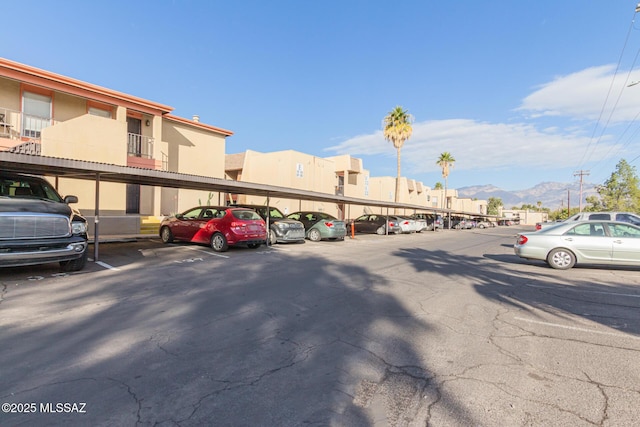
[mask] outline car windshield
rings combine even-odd
[[[35,198],[59,202],[64,201],[54,188],[46,182],[38,179],[32,179],[28,177],[19,177],[17,178],[4,178],[0,179],[0,195],[2,196],[14,198]]]

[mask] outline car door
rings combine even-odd
[[[171,228],[173,234],[176,239],[183,240],[192,240],[194,235],[200,230],[200,224],[204,221],[200,218],[203,211],[202,207],[198,207],[187,211],[180,215],[172,225]]]
[[[579,223],[564,234],[561,238],[566,246],[577,254],[579,260],[585,261],[591,263],[610,263],[612,258],[612,244],[613,239],[607,235],[603,223],[598,222],[596,223],[588,222],[590,223]]]
[[[305,214],[301,215],[299,221],[303,223],[305,230],[308,231],[311,227],[317,223],[318,219],[318,218],[315,214],[311,213],[303,213]]]
[[[354,220],[354,227],[356,232],[367,232],[368,227],[369,223],[369,215],[362,215]]]
[[[640,228],[631,224],[610,223],[608,226],[611,236],[613,253],[612,258],[612,263],[631,264],[640,264]]]

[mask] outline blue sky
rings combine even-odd
[[[227,154],[251,150],[266,152],[291,149],[323,157],[346,153],[361,158],[372,176],[396,176],[396,150],[382,136],[381,119],[398,104],[415,116],[414,133],[402,150],[402,174],[431,186],[443,179],[435,162],[441,152],[450,151],[457,160],[447,182],[450,188],[490,184],[509,190],[525,189],[543,181],[573,182],[576,170],[589,170],[588,182],[603,183],[622,157],[638,168],[640,152],[640,86],[626,86],[639,78],[640,16],[635,13],[636,2],[627,0],[439,1],[267,1],[57,1],[22,0],[3,4],[2,57],[172,106],[176,115],[190,118],[197,113],[202,122],[234,131],[235,135],[227,139]]]

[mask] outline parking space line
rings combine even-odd
[[[600,331],[591,329],[581,328],[573,326],[564,325],[553,323],[518,317],[514,317],[514,319],[530,323],[569,330],[590,333],[611,336],[620,338],[640,340],[640,337],[629,334],[616,333],[612,332],[604,331]]]
[[[224,255],[217,253],[209,251],[207,251],[193,247],[184,246],[186,247],[184,248],[191,250],[200,252],[205,253],[212,256],[215,256],[223,258],[229,258],[229,256]]]
[[[96,261],[95,263],[103,267],[103,268],[118,271],[120,271],[120,269],[112,266],[108,264],[101,261]]]

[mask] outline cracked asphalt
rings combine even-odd
[[[482,230],[447,231],[395,236],[359,236],[353,240],[285,245],[254,250],[238,248],[217,255],[207,247],[185,244],[164,245],[157,239],[100,245],[100,263],[90,262],[83,272],[61,275],[55,265],[0,270],[0,400],[3,404],[0,426],[78,425],[124,426],[638,426],[640,418],[640,268],[578,268],[558,272],[541,263],[521,260],[513,254],[515,226]]]

